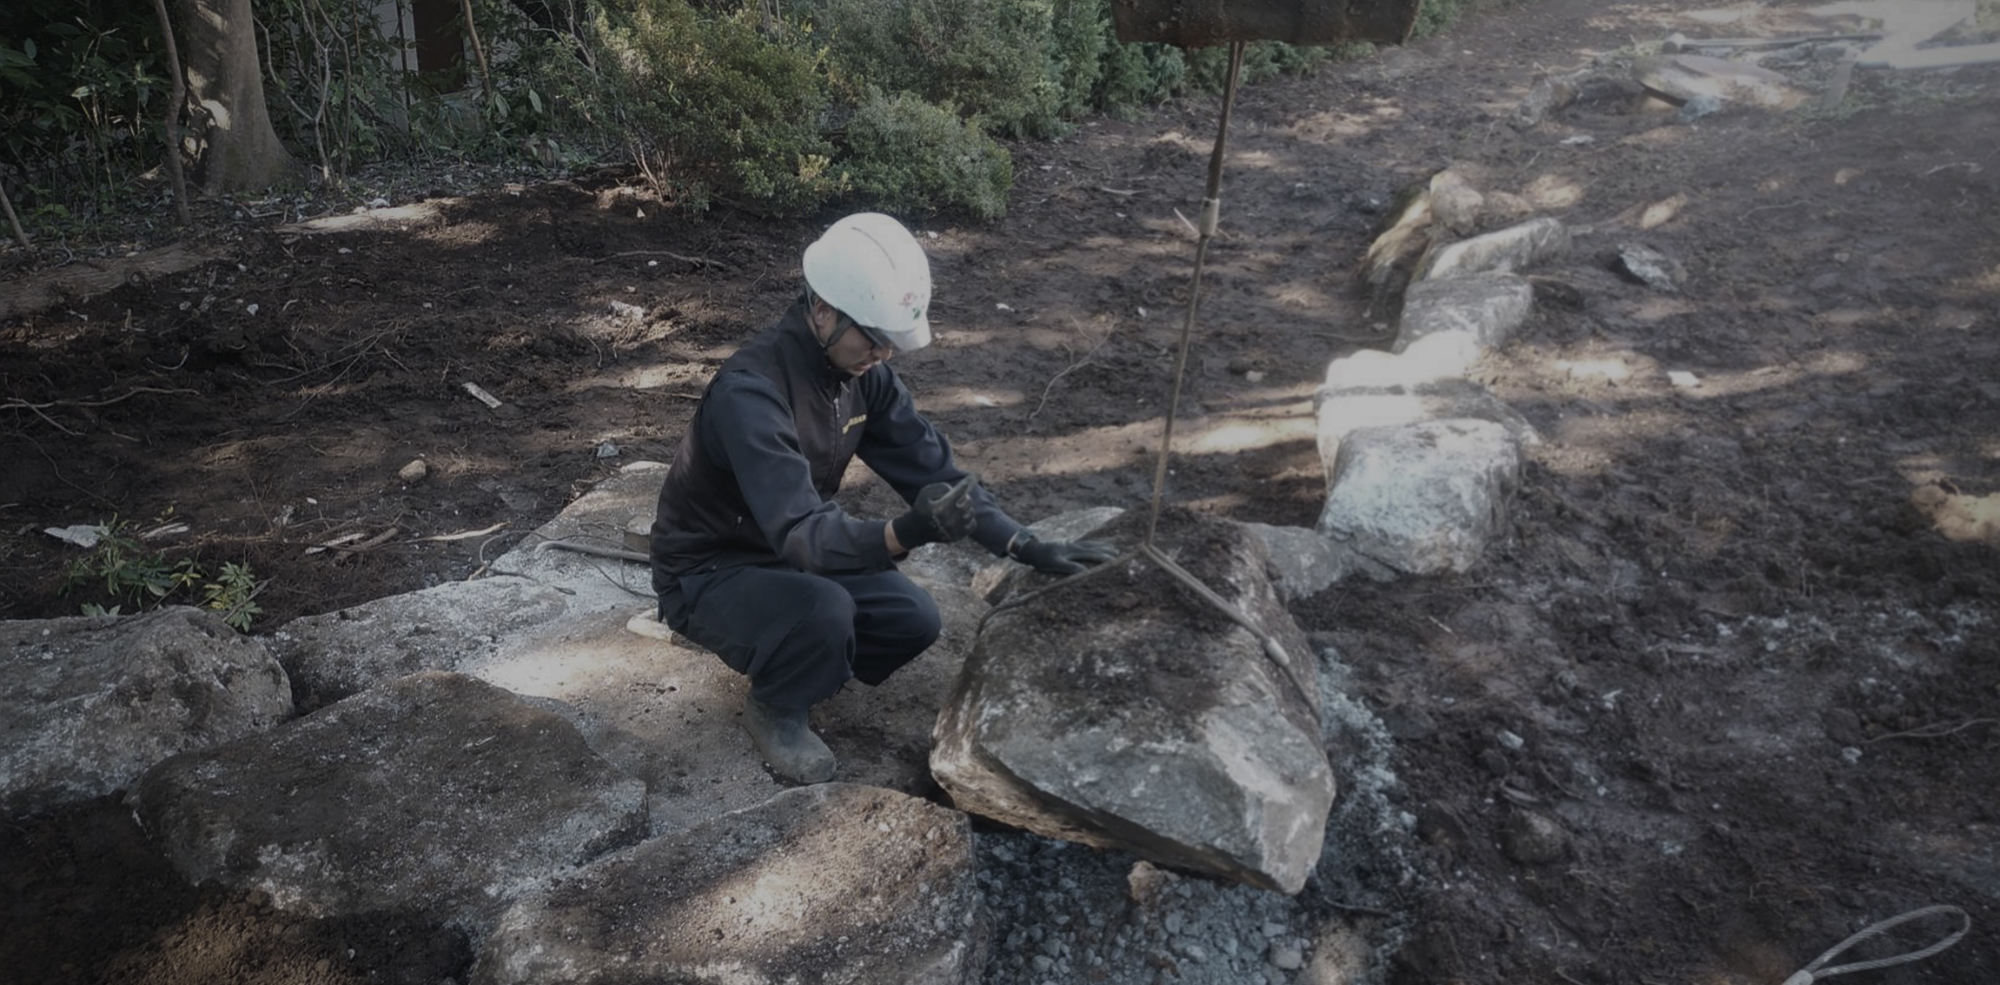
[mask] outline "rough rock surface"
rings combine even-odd
[[[1489,541],[1505,527],[1507,506],[1519,484],[1520,452],[1517,440],[1501,425],[1482,420],[1448,419],[1398,427],[1368,428],[1347,434],[1333,469],[1333,488],[1316,529],[1327,537],[1391,571],[1416,575],[1467,571],[1477,562]]]
[[[524,896],[503,915],[475,967],[473,981],[482,985],[552,985],[575,982],[702,981],[749,985],[792,982],[969,985],[981,980],[991,926],[979,896],[970,824],[965,815],[887,789],[836,783],[789,790],[762,804],[614,853]]]
[[[1567,227],[1554,218],[1542,217],[1501,230],[1433,248],[1419,267],[1420,279],[1440,280],[1500,272],[1516,272],[1532,266],[1560,259],[1570,251],[1572,237]]]
[[[1533,306],[1533,287],[1524,277],[1509,273],[1484,273],[1439,280],[1426,280],[1413,283],[1407,291],[1394,350],[1399,353],[1407,351],[1420,340],[1439,335],[1467,335],[1481,350],[1499,349],[1527,318]]]
[[[122,789],[147,768],[172,754],[204,748],[265,730],[293,717],[292,695],[283,670],[261,642],[239,634],[210,612],[177,606],[132,617],[98,617],[0,623],[0,748],[0,814],[30,814]]]
[[[1269,583],[1263,543],[1238,525],[1177,512],[1162,519],[1159,548],[1267,633],[1277,653],[1148,559],[1132,559],[996,612],[984,627],[937,722],[931,770],[959,808],[1053,837],[1128,850],[1151,859],[1290,893],[1299,891],[1319,854],[1335,786],[1320,739],[1315,667],[1305,642]],[[1135,511],[1098,534],[1121,547],[1139,541],[1147,518]]]
[[[1364,428],[1392,427],[1434,420],[1466,418],[1490,421],[1505,427],[1520,445],[1532,445],[1539,439],[1532,425],[1521,414],[1480,384],[1459,377],[1409,386],[1359,387],[1336,390],[1322,388],[1316,395],[1318,448],[1331,476],[1343,436]]]
[[[310,710],[389,681],[423,670],[459,671],[471,662],[493,655],[510,632],[542,623],[565,611],[564,595],[547,585],[524,578],[500,576],[475,582],[454,582],[321,615],[299,618],[272,635],[270,644],[291,677],[302,710]]]
[[[537,878],[635,841],[645,829],[644,784],[614,772],[562,719],[494,686],[460,675],[426,671],[340,702],[266,734],[169,759],[143,775],[128,797],[137,817],[156,836],[175,867],[191,884],[211,880],[264,892],[279,908],[318,916],[422,910],[433,918],[476,929],[513,894]]]

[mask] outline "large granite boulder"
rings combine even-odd
[[[1424,339],[1439,336],[1463,338],[1480,351],[1498,350],[1527,319],[1533,308],[1534,290],[1527,278],[1512,273],[1495,272],[1416,282],[1406,292],[1393,351],[1403,353]]]
[[[269,729],[293,717],[292,693],[284,671],[261,642],[232,630],[214,613],[187,607],[171,607],[138,615],[0,622],[0,752],[0,814],[32,814],[121,790],[147,769],[176,753],[202,749]]]
[[[480,985],[559,985],[589,982],[724,982],[741,985],[813,982],[829,985],[970,985],[982,979],[990,925],[978,891],[969,820],[962,814],[883,788],[834,783],[791,789],[761,805],[725,815],[616,853],[523,896],[502,916],[477,961],[472,979]]]
[[[1345,435],[1330,469],[1332,488],[1315,529],[1361,561],[1356,567],[1384,580],[1402,574],[1464,573],[1475,564],[1489,542],[1506,528],[1508,507],[1519,485],[1520,440],[1503,425],[1484,420],[1460,418],[1356,430]]]
[[[1106,566],[1055,591],[1032,594],[993,610],[938,719],[931,758],[932,772],[959,808],[1051,837],[1128,850],[1150,859],[1288,893],[1299,891],[1318,858],[1335,786],[1319,736],[1317,664],[1270,582],[1263,540],[1240,525],[1176,510],[1163,517],[1156,545],[1265,636],[1247,629],[1150,559],[1138,558]],[[1142,539],[1148,516],[1135,510],[1092,535],[1124,548]]]
[[[279,908],[314,916],[377,912],[415,913],[476,932],[519,890],[551,873],[637,841],[645,829],[644,784],[613,771],[564,720],[494,686],[460,675],[427,671],[347,699],[265,734],[166,760],[143,776],[127,796],[136,816],[159,840],[172,865],[192,884],[208,881],[265,891]]]

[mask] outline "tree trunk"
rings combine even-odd
[[[275,134],[266,106],[250,0],[178,0],[186,48],[186,69],[193,96],[190,133],[196,173],[205,193],[212,195],[264,189],[290,181],[297,173],[297,164]]]

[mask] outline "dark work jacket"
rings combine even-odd
[[[809,572],[879,571],[892,563],[882,531],[887,521],[849,517],[833,500],[850,461],[857,455],[907,503],[928,483],[956,481],[967,475],[954,464],[949,442],[916,410],[909,390],[886,362],[855,378],[831,365],[812,330],[802,301],[724,362],[702,398],[663,485],[650,537],[654,590],[666,591],[681,574],[730,566],[781,563]],[[1008,541],[1022,529],[982,487],[975,496],[977,524],[972,538],[996,555],[1004,554]]]

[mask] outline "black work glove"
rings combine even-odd
[[[890,522],[898,543],[907,551],[934,542],[953,542],[970,534],[975,526],[976,516],[971,493],[976,485],[975,478],[968,476],[957,484],[935,483],[922,488],[908,512]]]
[[[1011,545],[1008,552],[1010,557],[1041,572],[1065,575],[1080,573],[1087,565],[1092,566],[1111,560],[1117,556],[1117,551],[1108,544],[1091,541],[1044,541],[1025,534]]]

